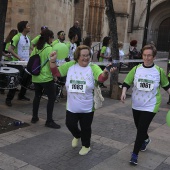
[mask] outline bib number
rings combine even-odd
[[[86,82],[84,81],[70,80],[69,88],[69,92],[84,93],[85,93],[86,87]]]
[[[139,79],[137,82],[137,89],[143,91],[149,91],[153,90],[154,86],[153,81],[143,79]]]

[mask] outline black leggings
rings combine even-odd
[[[47,122],[49,122],[53,121],[52,115],[54,106],[55,99],[56,97],[54,81],[49,81],[51,82],[39,83],[34,83],[35,89],[35,94],[33,102],[33,117],[36,118],[38,117],[38,113],[40,101],[41,97],[43,93],[43,90],[45,90],[45,94],[46,93],[48,97],[47,108]]]
[[[82,146],[84,146],[88,148],[89,146],[90,148],[90,142],[92,130],[91,129],[91,125],[93,120],[94,112],[86,113],[73,113],[67,110],[66,113],[66,125],[69,130],[75,138],[81,138],[82,144]],[[78,122],[79,122],[81,130],[78,127]]]
[[[134,147],[133,154],[134,152],[137,156],[139,152],[143,142],[145,142],[143,141],[149,138],[149,137],[147,132],[150,124],[155,115],[155,113],[146,111],[141,111],[133,109],[132,108],[133,114],[133,116],[136,128],[137,128],[137,133]]]

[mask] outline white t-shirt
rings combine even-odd
[[[94,79],[92,70],[90,66],[85,67],[81,67],[78,63],[69,68],[66,81],[67,97],[67,110],[74,113],[87,113],[92,112],[93,104],[93,97],[94,83]],[[75,84],[77,83],[78,86],[79,82],[85,85],[85,93],[74,92],[70,92],[70,91],[69,87],[72,86],[72,84],[71,82],[76,82]],[[74,83],[73,85],[74,86]],[[80,107],[81,106],[83,107]]]
[[[160,85],[163,87],[166,87],[169,83],[168,81],[165,73],[164,70],[155,65],[152,67],[148,68],[144,67],[141,63],[141,65],[136,66],[130,71],[126,77],[124,82],[129,85],[130,85],[133,83],[134,85],[132,89],[132,108],[136,110],[140,110],[152,112],[157,112],[159,108],[159,106],[161,102]]]
[[[28,37],[29,36],[25,36],[21,34],[17,47],[17,51],[18,49],[17,53],[20,57],[26,61],[30,60],[29,59],[29,55],[30,45],[30,41]]]
[[[110,47],[106,47],[106,52],[105,50],[104,56],[110,56],[111,52],[111,51]],[[105,59],[104,57],[103,62],[108,62],[108,59]]]
[[[70,43],[70,48],[68,58],[69,56],[70,60],[74,60],[74,53],[77,47],[78,46],[74,43]]]
[[[121,49],[119,49],[119,60],[123,60],[124,59],[124,55],[125,55],[123,50]]]

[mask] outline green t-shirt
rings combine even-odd
[[[52,47],[56,44],[60,42],[59,39],[56,39],[56,40],[52,42]]]
[[[50,65],[48,61],[41,69],[41,71],[39,75],[37,76],[32,75],[32,82],[36,83],[40,83],[52,81],[53,79],[52,72],[51,74]],[[52,51],[52,47],[48,44],[46,43],[43,48],[44,49],[38,50],[37,49],[35,46],[31,54],[31,56],[36,55],[34,54],[39,54],[41,58],[41,64],[46,63],[44,62],[48,59],[46,58],[49,58],[50,54]]]
[[[13,57],[9,58],[10,57],[5,57],[3,58],[7,61],[13,61]],[[9,45],[10,47],[10,42],[8,42],[7,44],[6,42],[5,51],[8,51]]]
[[[20,48],[19,49],[18,44],[21,40],[20,41],[20,37],[23,37],[24,36],[20,33],[17,34],[13,37],[11,43],[12,41],[11,45],[15,47],[14,50],[15,53],[17,54],[23,51],[24,50]],[[30,38],[31,37],[27,36],[29,39],[29,43],[28,41],[29,45],[29,49],[31,45],[30,42]],[[13,58],[14,61],[18,61],[18,59],[14,57]],[[19,45],[21,47],[22,44]],[[20,57],[22,57],[21,55]],[[25,40],[24,41],[25,43]]]
[[[35,37],[31,42],[31,44],[36,45],[41,35],[39,35]]]
[[[60,73],[62,77],[66,76],[69,68],[77,63],[76,61],[72,60],[72,61],[64,63],[64,64],[58,67]],[[95,64],[91,64],[90,62],[90,66],[93,72],[93,74],[95,81],[99,81],[98,80],[99,75],[103,72],[99,66]]]
[[[104,54],[106,52],[106,48],[108,47],[104,46],[103,46],[100,53]],[[99,60],[99,62],[103,62],[103,57],[100,57]]]

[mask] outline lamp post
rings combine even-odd
[[[145,45],[146,45],[147,40],[147,36],[148,28],[149,20],[150,12],[151,0],[148,0],[147,5],[147,10],[146,19],[145,23],[144,32],[143,40],[142,47]]]

